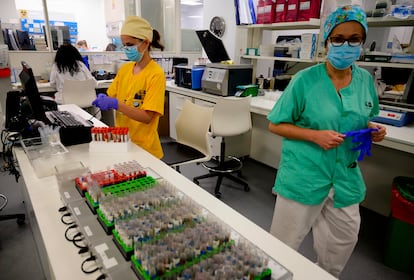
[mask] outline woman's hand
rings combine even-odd
[[[377,128],[378,130],[379,131],[375,131],[371,132],[371,138],[373,142],[379,142],[383,140],[386,135],[386,128],[383,126],[378,124],[370,123],[368,125],[369,128]]]
[[[322,130],[318,131],[314,131],[314,135],[312,141],[316,144],[318,145],[325,150],[335,148],[341,144],[344,141],[345,135],[331,130]]]
[[[317,130],[299,127],[293,124],[287,123],[272,124],[270,121],[268,129],[273,133],[289,139],[296,140],[308,141],[312,142],[316,144],[325,150],[335,148],[343,142],[346,135],[337,132],[332,130]]]

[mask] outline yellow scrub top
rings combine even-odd
[[[318,130],[333,130],[341,133],[366,128],[370,119],[379,113],[378,99],[372,77],[367,71],[352,64],[352,82],[345,88],[341,89],[338,94],[327,73],[325,64],[319,64],[298,72],[291,81],[274,107],[267,117],[269,121],[275,124],[284,123],[290,123],[300,127]],[[325,150],[312,142],[288,139],[284,138],[282,144],[282,155],[273,190],[284,197],[308,205],[318,205],[327,197],[330,189],[334,187],[334,207],[344,207],[360,202],[364,199],[366,188],[357,161],[359,151],[351,151],[357,144],[352,142],[352,138],[348,138],[337,148]]]
[[[149,124],[136,121],[126,116],[120,112],[116,110],[116,126],[121,127],[128,127],[131,141],[143,148],[158,158],[163,158],[163,153],[158,133],[159,118],[164,114],[164,102],[166,83],[165,75],[163,70],[155,61],[151,60],[140,73],[133,75],[133,69],[136,62],[125,63],[119,70],[114,80],[111,84],[107,91],[108,96],[117,98],[119,102],[125,103],[126,105],[144,110],[156,112],[157,113]]]

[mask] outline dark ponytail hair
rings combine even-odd
[[[61,73],[69,72],[71,76],[80,71],[79,66],[77,62],[83,62],[82,56],[81,55],[77,48],[70,44],[64,44],[60,46],[59,47],[56,53],[54,62],[55,62],[58,68],[60,74]]]
[[[158,31],[154,29],[153,30],[153,38],[151,43],[150,44],[151,47],[159,49],[162,51],[163,51],[165,47],[161,43],[161,37]]]

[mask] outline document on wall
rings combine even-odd
[[[105,64],[110,64],[112,63],[108,56],[104,55],[91,55],[90,58],[91,58],[94,65]]]

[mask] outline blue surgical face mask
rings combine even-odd
[[[142,43],[141,44],[132,46],[128,46],[124,47],[124,52],[129,60],[131,61],[140,62],[142,59],[144,52],[140,52],[139,53],[138,48]]]
[[[349,46],[348,42],[346,42],[341,46],[336,47],[329,43],[329,49],[327,54],[327,58],[334,68],[338,69],[339,70],[343,70],[351,66],[359,57],[361,52],[361,48],[360,46],[356,47]]]

